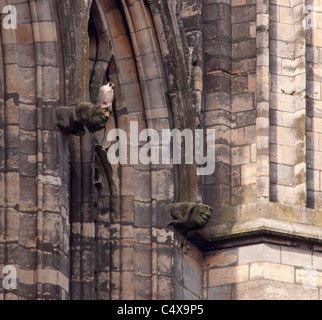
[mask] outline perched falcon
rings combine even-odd
[[[98,98],[98,104],[101,105],[105,105],[109,108],[111,108],[114,100],[114,91],[113,89],[114,85],[113,83],[109,83],[106,85],[104,85],[100,88]]]

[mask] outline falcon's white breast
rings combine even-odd
[[[113,91],[114,84],[110,83],[106,84],[108,85],[103,85],[100,89],[99,91],[98,102],[99,105],[107,105],[108,107],[112,107],[112,105],[114,98],[114,89]]]

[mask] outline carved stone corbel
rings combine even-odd
[[[113,99],[114,101],[113,84],[109,84],[100,88],[98,99],[98,106],[88,102],[84,102],[80,103],[76,106],[62,106],[56,109],[56,121],[57,125],[64,133],[68,134],[72,134],[81,136],[85,134],[85,127],[92,133],[99,131],[105,128],[106,122],[108,121],[112,107]]]
[[[189,235],[200,232],[205,226],[209,220],[213,213],[213,209],[209,206],[201,203],[191,202],[193,203],[177,203],[172,206],[170,210],[171,216],[174,220],[169,224],[172,225],[180,232],[184,235]]]

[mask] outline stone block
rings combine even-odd
[[[260,177],[269,177],[269,160],[270,160],[268,156],[258,156],[256,161],[257,163],[257,176]]]
[[[158,272],[160,275],[169,276],[169,278],[172,274],[172,265],[173,261],[171,249],[164,247],[164,248],[160,248],[157,250],[158,258],[158,262],[157,266],[158,268]]]
[[[122,301],[123,300],[133,300],[135,296],[134,293],[134,273],[130,271],[125,271],[121,273],[121,283],[123,283],[120,297]]]
[[[322,47],[322,30],[320,29],[313,29],[312,32],[312,45],[318,47]]]
[[[252,93],[247,93],[238,95],[232,97],[232,112],[240,112],[250,110],[252,110],[254,106],[254,98]]]
[[[241,182],[241,167],[239,166],[234,166],[232,167],[231,178],[231,187],[240,186]]]
[[[294,283],[294,267],[290,266],[267,262],[260,262],[256,263],[252,263],[250,266],[250,280],[259,279],[265,279],[277,281],[281,282]]]
[[[257,197],[269,197],[269,188],[270,190],[269,179],[265,176],[258,176],[257,179]]]
[[[283,164],[290,165],[294,165],[295,163],[295,152],[293,147],[283,146]]]
[[[138,170],[134,170],[133,184],[132,187],[135,186],[134,191],[134,198],[140,201],[149,201],[151,198],[151,178],[149,173],[145,172],[141,172]]]
[[[270,25],[270,34],[271,38],[286,42],[289,41],[289,42],[294,41],[294,29],[293,24],[271,22]]]
[[[308,288],[313,288],[322,287],[322,272],[316,270],[310,266],[307,266],[303,269],[296,269],[295,274],[295,282],[302,285],[303,287]]]
[[[234,205],[239,205],[242,203],[255,203],[257,198],[256,185],[254,184],[251,185],[247,185],[238,187],[234,187],[232,188],[231,205],[236,206]]]
[[[257,136],[256,140],[257,144],[257,157],[268,156],[269,154],[269,142],[270,144],[269,137],[267,136]]]
[[[7,202],[8,205],[13,207],[17,205],[19,202],[19,173],[17,172],[8,172],[7,171],[6,176],[7,181],[11,181],[9,182],[11,183],[6,186]]]
[[[134,258],[134,269],[136,274],[144,276],[151,274],[151,263],[148,263],[148,261],[151,261],[152,251],[151,253],[151,248],[149,248],[149,246],[141,244],[137,244],[135,245]]]
[[[281,6],[279,8],[279,21],[284,24],[293,24],[293,9],[291,7],[287,7]]]
[[[257,245],[248,246],[244,247],[240,247],[238,250],[238,264],[246,264],[256,262],[261,262],[263,261],[275,263],[280,263],[280,247],[275,245],[263,244],[259,244]]]
[[[233,24],[244,22],[255,21],[256,19],[256,6],[252,5],[248,5],[250,6],[238,6],[234,7],[231,9],[232,21]]]
[[[231,82],[232,90],[232,94],[240,94],[248,92],[248,77],[244,76],[239,76],[237,77],[233,77]]]
[[[245,185],[254,184],[256,183],[256,175],[257,177],[256,170],[257,170],[256,163],[251,164],[243,165],[241,167],[241,185]]]
[[[221,286],[210,288],[207,290],[208,296],[208,300],[221,300],[219,301],[228,300],[232,300],[232,297],[233,285],[225,285]]]
[[[134,282],[135,298],[138,300],[151,300],[152,296],[151,287],[151,281],[152,281],[150,277],[144,277],[136,275],[135,276],[135,284]]]
[[[295,47],[295,46],[294,42],[286,42],[278,40],[272,39],[270,41],[270,52],[275,56],[276,56],[278,51],[278,57],[283,58],[291,59],[293,58],[293,54]]]
[[[219,3],[218,2],[216,3],[212,3],[208,5],[205,5],[203,9],[203,19],[205,22],[217,20],[221,19],[225,20],[229,18],[230,16],[230,5],[227,4],[223,2]]]
[[[232,148],[232,165],[239,165],[246,164],[250,163],[250,146],[241,146],[243,147],[238,147]]]
[[[256,68],[257,60],[256,58],[246,58],[241,60],[239,59],[233,60],[231,64],[231,66],[232,72],[241,73],[252,73],[256,72]]]
[[[256,41],[255,39],[251,39],[249,40],[241,41],[237,43],[233,43],[232,46],[232,58],[235,59],[240,59],[254,57],[256,56]]]
[[[230,76],[229,78],[226,74],[218,73],[216,74],[209,74],[205,75],[205,83],[204,81],[205,86],[204,90],[207,92],[224,92],[228,94],[230,94],[231,87],[231,83]]]
[[[305,250],[296,248],[286,247],[282,247],[281,250],[281,261],[283,264],[287,264],[289,265],[303,267],[312,265],[312,252],[309,250]]]
[[[317,269],[322,270],[322,253],[320,252],[313,252],[312,259],[313,259],[312,262],[312,266]]]
[[[133,186],[134,182],[134,169],[131,167],[125,167],[125,166],[121,168],[121,188],[122,196],[133,196],[134,194]]]
[[[271,174],[270,179],[271,183],[288,186],[293,186],[294,176],[294,170],[292,166],[290,166],[279,164],[271,163]]]
[[[209,287],[219,286],[223,285],[234,284],[241,282],[248,281],[249,279],[249,265],[239,265],[241,266],[236,266],[209,270]]]
[[[132,247],[126,246],[122,246],[121,251],[121,258],[122,270],[132,270],[134,265],[134,248]]]
[[[231,30],[232,28],[232,40],[235,41],[242,38],[249,38],[250,36],[250,22],[244,22],[246,23],[241,23],[232,25]]]
[[[205,98],[205,102],[206,110],[208,111],[216,109],[221,109],[225,110],[230,111],[230,95],[224,92],[215,92],[211,93],[206,93]]]
[[[19,206],[20,210],[25,211],[35,211],[37,206],[37,189],[35,183],[36,180],[35,177],[31,178],[20,176],[19,183],[19,189],[20,199]]]
[[[230,250],[217,252],[212,254],[207,255],[204,262],[204,269],[209,269],[215,267],[223,267],[232,265],[236,263],[237,261],[237,249],[232,249]]]
[[[160,276],[159,276],[157,281],[158,281],[157,293],[158,295],[158,300],[171,300],[173,295],[172,291],[173,290],[168,288],[172,288],[172,279],[168,277]],[[187,299],[185,293],[187,290],[183,289],[184,299]]]
[[[202,294],[203,282],[203,275],[201,266],[193,259],[185,255],[183,261],[183,278],[185,287],[187,288],[193,293],[197,296],[201,296]]]
[[[318,289],[312,288],[307,288],[307,289],[300,285],[285,283],[269,280],[254,280],[249,282],[239,283],[235,285],[235,289],[233,299],[240,300],[306,300],[317,300],[319,295]]]
[[[270,138],[271,142],[276,144],[290,146],[294,146],[294,132],[293,128],[282,127],[278,126],[271,126],[270,134]]]
[[[251,111],[239,112],[237,114],[237,124],[236,122],[237,127],[243,127],[255,125],[256,121],[256,110],[249,110]]]

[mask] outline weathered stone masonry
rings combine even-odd
[[[0,286],[0,299],[320,299],[321,281],[321,171],[321,124],[322,2],[318,0],[146,0],[0,0],[0,13],[5,5],[14,5],[18,13],[16,30],[0,28],[0,269],[9,264],[17,267],[18,285],[16,290],[6,290]],[[211,128],[216,130],[216,172],[211,176],[197,177],[194,165],[110,165],[105,152],[110,146],[104,139],[108,130],[117,127],[129,132],[130,120],[139,122],[139,129]],[[97,103],[98,89],[109,81],[115,84],[115,103],[105,130],[80,136],[69,134],[57,126],[56,113],[60,106],[76,106],[82,102]],[[200,202],[213,207],[213,215],[201,231],[187,238],[170,225],[172,204]],[[315,26],[304,29],[305,6],[311,6]]]

